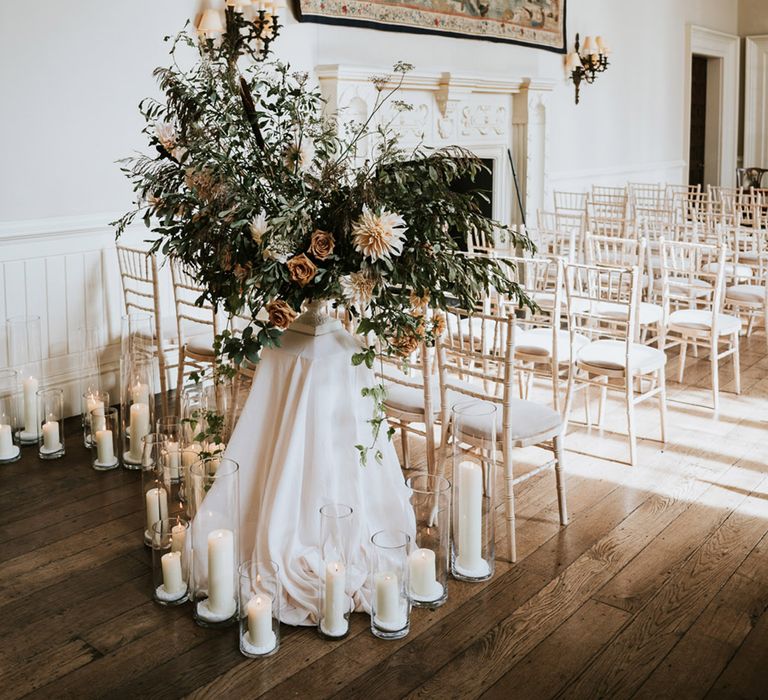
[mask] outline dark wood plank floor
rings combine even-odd
[[[138,474],[122,471],[94,473],[75,425],[69,429],[65,459],[42,463],[28,447],[19,462],[0,468],[0,698],[234,697],[379,698],[411,697],[572,698],[768,698],[768,360],[762,333],[745,341],[742,353],[742,396],[734,396],[730,365],[722,367],[722,412],[716,419],[708,408],[708,366],[703,357],[690,363],[683,385],[675,383],[677,361],[670,361],[670,432],[666,448],[658,444],[658,416],[651,405],[638,412],[640,464],[627,467],[623,406],[612,401],[603,431],[573,425],[567,440],[567,480],[571,525],[558,528],[556,495],[551,473],[532,479],[517,491],[519,563],[499,563],[493,580],[474,585],[451,582],[449,603],[437,611],[414,611],[410,636],[389,643],[371,637],[366,616],[354,615],[350,637],[340,642],[322,641],[313,630],[284,627],[280,653],[264,660],[247,660],[238,654],[235,630],[207,631],[193,624],[189,606],[166,610],[151,603],[150,556],[141,544],[142,514]],[[533,448],[517,455],[518,467],[535,463],[539,453]]]

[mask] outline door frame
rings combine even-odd
[[[715,157],[715,169],[718,175],[719,185],[731,187],[735,186],[736,178],[739,113],[739,80],[740,40],[738,36],[717,31],[696,25],[688,24],[686,31],[684,110],[683,159],[686,165],[685,172],[689,171],[691,91],[691,62],[693,55],[704,56],[708,58],[720,59],[719,81],[708,81],[708,90],[713,83],[717,86],[716,103],[718,129],[717,150]]]
[[[768,80],[768,35],[746,36],[745,61],[744,132],[744,155],[743,166],[748,167],[768,167],[768,118],[768,90],[765,85]]]

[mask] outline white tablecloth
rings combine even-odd
[[[360,348],[354,338],[343,330],[320,336],[309,336],[289,331],[282,336],[282,348],[264,350],[248,398],[225,454],[240,464],[240,559],[272,560],[279,566],[282,589],[281,620],[292,625],[317,624],[317,573],[319,569],[320,520],[319,509],[326,503],[342,503],[353,507],[356,533],[348,563],[350,590],[357,611],[370,612],[371,593],[369,577],[372,534],[381,529],[401,529],[413,535],[415,524],[407,490],[393,445],[386,438],[384,425],[378,442],[384,456],[381,464],[370,456],[366,467],[362,467],[355,445],[371,443],[372,400],[361,396],[361,389],[375,384],[375,375],[363,365],[353,368],[350,356]],[[216,508],[216,486],[206,496],[207,505]],[[193,542],[197,551],[205,550],[205,542]],[[195,559],[205,566],[205,556]]]

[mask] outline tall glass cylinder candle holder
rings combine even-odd
[[[194,446],[187,448],[182,448],[180,452],[181,470],[181,480],[179,492],[179,497],[185,508],[187,515],[191,520],[194,516],[193,501],[190,495],[191,491],[191,480],[190,469],[193,464],[201,459],[201,455],[199,446]]]
[[[194,619],[200,625],[206,627],[217,627],[228,626],[237,620],[238,601],[237,590],[239,547],[239,465],[231,459],[205,458],[193,464],[190,469],[190,492],[195,512],[192,524],[193,571],[192,591],[194,598]]]
[[[122,451],[123,466],[128,469],[140,469],[144,436],[152,432],[155,399],[154,384],[154,359],[139,354],[120,358],[123,367],[121,389],[121,413],[123,446]]]
[[[91,442],[92,466],[96,471],[106,471],[119,467],[119,461],[118,457],[120,446],[120,426],[118,409],[107,407],[94,408],[90,415],[90,423],[94,428]]]
[[[38,453],[40,458],[46,460],[62,458],[65,454],[64,441],[64,389],[54,388],[37,391],[38,405],[39,443]]]
[[[168,501],[169,515],[173,517],[180,517],[184,511],[184,504],[182,498],[182,483],[180,463],[180,455],[177,449],[172,451],[168,448],[169,442],[166,441],[159,459],[159,465],[164,487],[168,495]]]
[[[203,394],[202,387],[198,382],[197,384],[185,386],[181,389],[180,412],[180,423],[182,439],[185,448],[189,448],[196,444],[200,448],[198,437],[203,429],[202,421],[203,411]]]
[[[154,523],[168,518],[169,508],[169,495],[163,478],[161,462],[165,444],[165,435],[154,433],[148,433],[143,439],[143,444],[141,462],[141,475],[143,500],[145,517],[144,538],[145,545],[151,546],[152,531]]]
[[[239,573],[240,622],[239,643],[240,651],[245,657],[255,658],[271,655],[278,651],[280,639],[280,586],[278,567],[274,562],[247,561],[240,566]]]
[[[453,445],[452,528],[451,574],[457,579],[467,581],[482,581],[493,577],[495,556],[494,487],[496,463],[496,434],[497,406],[488,402],[478,401],[467,401],[455,405],[452,410],[451,429]]]
[[[414,512],[416,528],[414,543],[415,547],[409,554],[408,560],[411,602],[416,606],[432,608],[440,606],[447,600],[450,565],[450,493],[451,489],[449,481],[445,477],[426,474],[418,474],[406,480],[411,492],[410,501]]]
[[[318,629],[321,635],[330,638],[340,638],[346,636],[349,630],[349,615],[352,609],[352,600],[349,594],[348,573],[348,565],[350,546],[354,525],[352,507],[342,504],[326,504],[320,510],[321,561],[318,582],[318,608],[319,612]]]
[[[19,416],[20,412],[19,377],[18,371],[11,369],[1,369],[0,374],[0,464],[10,463],[19,459],[21,451],[17,443],[20,426]]]
[[[121,357],[134,356],[138,355],[147,357],[151,357],[154,351],[154,335],[153,316],[145,312],[133,312],[121,317]]]
[[[382,639],[397,639],[405,637],[409,633],[410,610],[408,556],[411,539],[407,533],[397,530],[383,530],[374,534],[371,539],[373,547],[372,570],[373,595],[371,609],[371,630],[374,635]]]
[[[42,369],[42,357],[41,324],[39,316],[16,316],[6,320],[6,330],[8,345],[8,367],[18,371],[21,379],[22,397],[22,411],[18,440],[20,445],[37,445],[40,439],[40,425],[38,421],[37,393],[43,384]]]
[[[153,600],[162,606],[174,606],[182,604],[188,600],[189,587],[188,582],[189,567],[186,561],[188,554],[184,544],[189,524],[185,521],[177,519],[163,519],[154,523],[151,545],[152,549],[153,571]]]
[[[179,417],[175,415],[168,415],[157,418],[156,425],[157,432],[166,435],[166,440],[164,456],[164,465],[168,467],[172,470],[174,480],[180,483],[182,466],[181,462],[183,445],[181,435],[181,426]]]
[[[91,389],[83,393],[81,402],[82,410],[82,421],[84,445],[87,448],[91,448],[93,443],[95,433],[102,429],[100,418],[105,414],[97,414],[97,424],[92,424],[92,414],[97,409],[104,409],[110,407],[110,400],[108,392],[95,389]]]
[[[109,395],[101,390],[101,378],[99,354],[103,345],[100,329],[94,328],[80,327],[75,337],[75,342],[79,347],[69,348],[73,351],[77,351],[79,355],[79,371],[78,375],[80,380],[82,400],[81,412],[83,425],[84,444],[86,448],[91,448],[90,412],[102,404],[96,403],[101,401],[104,407],[109,407]]]

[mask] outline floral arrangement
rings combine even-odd
[[[476,230],[492,241],[495,232],[506,227],[483,216],[471,194],[453,191],[451,182],[467,174],[473,177],[483,166],[472,154],[459,148],[403,150],[387,119],[410,107],[397,96],[410,65],[396,64],[391,75],[372,78],[378,97],[366,121],[340,127],[335,115],[324,115],[324,101],[305,74],[291,72],[287,65],[250,53],[236,37],[237,12],[227,9],[227,32],[218,45],[209,38],[201,42],[184,31],[172,41],[172,66],[155,70],[164,99],[146,99],[139,105],[146,122],[144,132],[154,152],[122,160],[122,169],[132,182],[136,198],[135,208],[115,223],[118,236],[139,216],[154,233],[153,248],[179,260],[195,274],[205,292],[203,298],[230,314],[252,319],[238,334],[227,329],[217,340],[217,351],[231,367],[258,361],[262,348],[278,345],[281,333],[295,320],[305,302],[327,300],[357,320],[357,332],[379,340],[356,355],[353,362],[372,366],[379,350],[406,358],[425,339],[431,343],[444,324],[440,313],[425,314],[427,307],[437,310],[456,304],[468,308],[490,287],[524,300],[505,268],[493,259],[463,255],[457,240]],[[190,68],[180,68],[180,48],[196,57]],[[525,249],[531,247],[529,239],[507,230],[512,241]],[[263,309],[267,318],[256,318]]]

